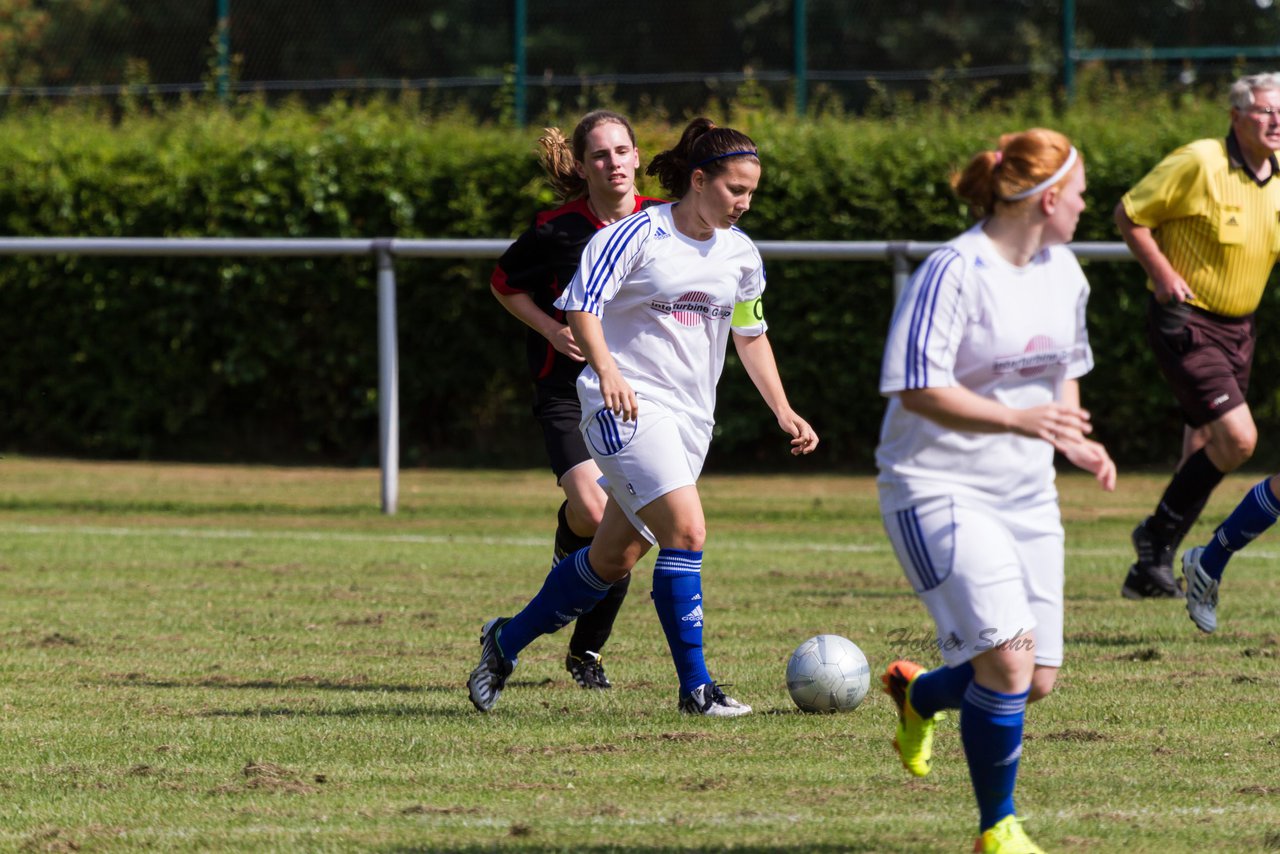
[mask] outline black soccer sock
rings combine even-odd
[[[1186,534],[1202,512],[1212,492],[1224,477],[1224,473],[1218,470],[1209,458],[1206,449],[1202,448],[1188,458],[1172,478],[1153,514],[1147,522],[1151,534],[1175,546]]]
[[[558,562],[574,552],[591,545],[592,537],[584,537],[577,534],[571,529],[567,521],[567,499],[559,508],[557,516],[558,520],[554,543],[554,564]]]
[[[603,599],[596,604],[590,611],[581,615],[576,622],[569,646],[569,652],[580,659],[586,651],[599,653],[611,634],[616,617],[627,594],[631,578],[629,574],[620,580],[614,583]]]
[[[587,651],[599,653],[611,634],[613,625],[622,603],[626,596],[630,580],[629,575],[614,583],[602,600],[589,611],[578,617],[569,646],[569,653],[581,659]],[[555,553],[558,560],[576,551],[590,546],[593,538],[580,536],[571,529],[567,521],[567,500],[560,507],[557,515],[558,521],[555,539]]]

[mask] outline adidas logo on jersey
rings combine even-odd
[[[671,236],[670,233],[666,232],[660,225],[656,231],[654,237],[657,240],[665,239]]]

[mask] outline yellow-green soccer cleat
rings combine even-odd
[[[1044,850],[1031,841],[1023,829],[1019,817],[1010,814],[982,833],[981,837],[975,843],[974,850],[975,854],[1045,854]]]
[[[895,737],[893,743],[903,765],[910,773],[918,777],[926,776],[930,771],[934,733],[937,722],[945,718],[941,712],[926,719],[919,715],[909,701],[910,684],[925,671],[923,667],[908,660],[893,661],[881,677],[885,692],[891,697],[897,706],[899,714]]]

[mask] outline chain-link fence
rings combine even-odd
[[[165,94],[211,92],[227,97],[246,92],[289,93],[324,99],[336,93],[411,92],[428,108],[465,107],[482,116],[520,119],[608,102],[636,111],[648,109],[678,114],[727,97],[753,97],[803,110],[829,106],[852,110],[944,87],[954,96],[981,99],[1039,85],[1070,90],[1090,68],[1117,74],[1139,67],[1177,86],[1192,86],[1248,67],[1270,66],[1280,54],[1280,13],[1270,0],[926,0],[762,0],[693,4],[680,0],[651,0],[618,8],[584,0],[341,0],[0,0],[0,84],[11,98],[113,96],[132,91]]]

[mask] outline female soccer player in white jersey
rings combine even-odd
[[[688,713],[727,717],[750,713],[750,707],[725,695],[708,674],[703,655],[702,553],[706,523],[696,484],[711,439],[716,388],[730,334],[745,369],[791,441],[792,454],[810,454],[819,443],[815,431],[789,406],[767,336],[761,301],[766,279],[758,249],[735,224],[748,209],[762,172],[756,146],[745,134],[701,118],[691,121],[676,147],[655,157],[648,168],[678,203],[649,207],[602,230],[588,243],[573,281],[558,301],[588,366],[578,378],[583,433],[610,497],[591,546],[577,551],[553,568],[539,593],[515,617],[490,619],[482,629],[480,661],[467,682],[471,701],[483,713],[493,708],[521,650],[540,635],[554,632],[588,610],[656,543],[660,549],[654,568],[652,597],[679,676],[679,710]]]
[[[882,678],[900,711],[895,744],[905,768],[919,777],[929,773],[934,725],[943,709],[960,709],[960,731],[980,812],[979,852],[1038,852],[1015,816],[1013,798],[1026,704],[1050,693],[1063,656],[1063,533],[1054,483],[1054,451],[1093,475],[1105,490],[1115,489],[1116,468],[1102,445],[1085,437],[1091,430],[1089,414],[1081,408],[1077,379],[1093,366],[1084,319],[1089,287],[1074,256],[1066,247],[1084,207],[1084,162],[1062,133],[1037,128],[1001,138],[998,150],[980,152],[951,183],[982,220],[935,252],[920,266],[894,312],[879,387],[889,400],[877,454],[883,520],[904,573],[932,616],[945,665],[929,672],[909,661],[894,661]]]
[[[626,117],[608,110],[595,110],[581,118],[568,141],[553,127],[540,139],[541,157],[550,184],[567,202],[552,210],[541,212],[500,258],[491,278],[491,290],[502,305],[528,327],[526,353],[534,388],[534,413],[541,427],[552,469],[566,497],[558,512],[552,566],[571,553],[589,545],[608,498],[598,483],[600,472],[589,453],[579,428],[582,415],[575,382],[586,364],[555,302],[571,280],[587,243],[602,227],[664,200],[638,195],[634,183],[640,159],[634,131]],[[567,669],[581,688],[610,689],[601,654],[628,589],[628,578],[612,586],[604,599],[576,622],[565,661]]]

